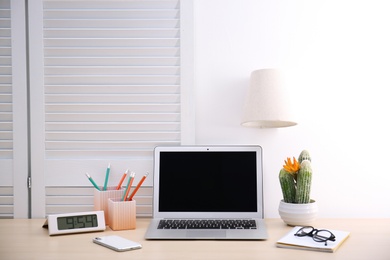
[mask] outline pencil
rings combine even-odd
[[[131,187],[133,183],[135,174],[134,173],[133,177],[130,182],[128,191],[127,191],[125,199],[124,198],[125,201],[128,200],[128,196],[131,189]]]
[[[123,182],[127,175],[128,171],[128,168],[125,173],[123,175],[116,189],[117,190],[119,190],[121,187]]]
[[[135,194],[138,190],[148,175],[150,173],[146,173],[142,178],[138,184],[137,185],[135,189],[130,196],[131,197],[127,200],[131,201],[133,198]]]
[[[125,191],[123,195],[122,201],[125,201],[126,199],[128,194],[131,187],[132,179],[134,178],[135,174],[134,172],[131,172],[129,176],[129,178],[126,186]]]
[[[110,164],[109,164],[106,171],[106,175],[105,179],[104,186],[103,190],[105,191],[107,190],[107,186],[110,172]]]
[[[87,172],[86,175],[89,180],[93,185],[96,189],[100,191],[100,189],[89,174]]]

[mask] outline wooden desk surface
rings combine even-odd
[[[126,231],[113,231],[108,228],[103,232],[87,233],[49,237],[47,229],[42,228],[43,219],[0,219],[0,259],[5,260],[30,259],[49,260],[58,259],[76,260],[99,259],[114,260],[125,259],[151,259],[155,260],[162,259],[172,260],[177,259],[237,259],[241,260],[254,259],[280,259],[319,260],[323,259],[390,260],[390,219],[321,219],[316,221],[314,227],[344,230],[350,231],[351,235],[335,253],[329,253],[277,248],[274,243],[291,229],[279,219],[267,219],[266,222],[270,238],[266,241],[208,241],[202,240],[180,241],[156,241],[144,240],[144,235],[149,222],[148,218],[139,218],[137,222],[137,229]],[[93,243],[92,237],[107,235],[118,235],[141,243],[144,247],[139,250],[123,252],[116,252]]]

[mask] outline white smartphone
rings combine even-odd
[[[138,243],[124,238],[119,236],[113,235],[109,236],[105,236],[97,237],[93,238],[93,242],[100,245],[104,246],[113,250],[121,252],[126,251],[138,249],[142,249],[142,245]]]

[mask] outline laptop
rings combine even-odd
[[[154,151],[154,164],[153,217],[145,235],[145,239],[235,239],[262,240],[267,239],[267,230],[264,222],[263,197],[262,148],[258,146],[181,146],[171,147],[156,147]]]

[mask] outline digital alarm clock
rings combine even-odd
[[[49,229],[49,235],[56,235],[78,233],[89,232],[104,231],[106,227],[104,215],[104,211],[91,211],[87,212],[66,213],[62,214],[48,215],[47,219],[43,227]]]

